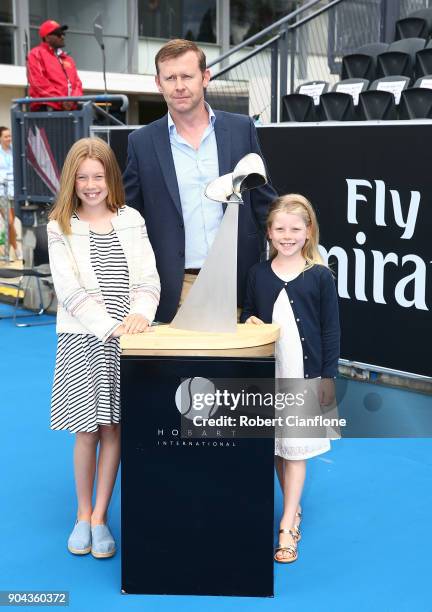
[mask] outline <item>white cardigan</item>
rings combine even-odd
[[[101,290],[90,262],[90,247],[89,226],[87,222],[71,218],[71,234],[63,234],[56,220],[50,221],[47,226],[50,267],[58,300],[57,323],[57,333],[94,334],[104,343],[120,323],[109,315],[106,310]],[[156,267],[154,254],[148,238],[144,218],[134,209],[126,206],[122,213],[112,219],[112,224],[118,236],[126,258],[129,272],[130,304],[130,313],[141,313],[149,322],[153,321],[160,298],[160,282]]]

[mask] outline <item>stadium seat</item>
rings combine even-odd
[[[420,50],[416,53],[415,72],[417,78],[426,75],[432,74],[432,41],[429,41],[425,48]]]
[[[350,79],[345,79],[340,81],[335,84],[332,90],[333,92],[342,93],[347,93],[353,97],[354,105],[358,104],[358,97],[361,92],[366,90],[369,86],[369,80],[360,78],[352,78]]]
[[[376,80],[371,84],[369,89],[372,91],[379,91],[390,92],[394,96],[396,105],[399,104],[401,93],[404,89],[408,88],[410,83],[410,78],[406,76],[402,75],[393,75],[395,76],[386,77]]]
[[[431,74],[425,75],[419,78],[415,83],[413,87],[416,88],[421,88],[432,89],[432,72]]]
[[[309,95],[297,93],[289,94],[282,97],[282,121],[306,122],[317,121],[319,120],[317,114],[313,97]]]
[[[432,31],[432,9],[422,9],[413,12],[406,17],[398,20],[396,23],[396,29],[395,40],[397,40],[414,37],[428,39]]]
[[[297,86],[296,93],[286,95],[282,97],[282,121],[291,121],[302,122],[319,121],[319,103],[321,94],[328,91],[329,87],[329,83],[325,81],[310,81]]]
[[[303,83],[296,88],[296,93],[303,94],[310,96],[313,98],[316,105],[319,104],[319,98],[321,94],[327,92],[329,89],[329,83],[326,81],[311,81],[309,82]]]
[[[391,44],[386,52],[382,53],[377,56],[377,78],[395,75],[404,75],[409,77],[413,77],[416,55],[416,53],[425,47],[425,40],[421,38],[406,38],[395,42]]]
[[[432,89],[420,87],[414,87],[404,90],[402,93],[399,108],[399,119],[419,119],[423,118],[432,119]]]
[[[342,62],[341,79],[343,80],[349,78],[364,78],[370,81],[374,80],[376,77],[376,61],[377,55],[385,52],[388,48],[388,43],[376,43],[362,46],[353,53],[343,57]]]
[[[393,120],[397,119],[396,107],[394,95],[390,92],[387,91],[371,90],[360,93],[357,111],[357,116],[359,120]]]
[[[336,92],[334,91],[326,93],[321,96],[320,103],[321,119],[331,121],[351,121],[356,119],[354,104],[352,94]]]
[[[356,120],[355,106],[357,103],[360,92],[366,90],[370,82],[365,79],[355,78],[338,81],[333,87],[332,92],[322,94],[320,101],[320,112],[321,120],[346,121]]]

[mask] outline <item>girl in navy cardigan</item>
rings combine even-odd
[[[337,295],[334,281],[331,272],[323,263],[318,250],[319,231],[315,213],[309,201],[301,195],[289,194],[276,199],[270,207],[267,223],[268,236],[270,241],[270,260],[254,265],[249,273],[246,295],[241,321],[249,324],[278,323],[281,328],[280,337],[276,344],[276,379],[309,379],[315,388],[321,406],[333,404],[335,392],[334,379],[337,373],[340,334]],[[284,499],[279,535],[279,544],[275,552],[275,560],[284,564],[297,560],[297,544],[301,537],[299,527],[301,519],[300,501],[306,473],[306,459],[325,452],[331,448],[328,438],[291,438],[287,436],[275,440],[276,468]]]

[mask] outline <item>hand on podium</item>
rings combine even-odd
[[[121,336],[125,334],[136,334],[144,332],[152,332],[153,328],[151,327],[149,322],[143,315],[137,314],[129,314],[124,318],[123,323],[114,330],[112,337],[117,337]]]
[[[265,323],[260,319],[259,318],[254,316],[250,316],[245,322],[245,324],[261,325]]]

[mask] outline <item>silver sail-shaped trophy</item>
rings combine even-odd
[[[267,178],[263,161],[258,154],[252,153],[242,158],[235,167],[232,173],[219,177],[206,186],[205,195],[212,201],[228,204],[217,234],[202,268],[184,301],[170,325],[178,329],[206,332],[235,333],[237,328],[237,250],[239,205],[243,204],[242,196],[244,192],[266,184]]]

